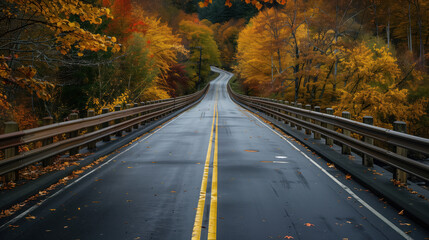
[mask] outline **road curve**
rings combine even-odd
[[[210,89],[202,102],[161,127],[111,156],[98,168],[91,170],[59,191],[47,197],[43,204],[35,205],[8,222],[1,222],[0,239],[136,239],[219,239],[224,240],[279,239],[429,239],[429,232],[411,220],[398,214],[398,210],[391,207],[334,168],[329,168],[323,160],[289,138],[278,133],[263,121],[232,102],[226,90],[226,85],[232,74],[213,67],[221,75],[212,82]]]

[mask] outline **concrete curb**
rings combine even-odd
[[[411,193],[405,189],[394,186],[390,181],[390,177],[384,176],[380,176],[374,177],[374,175],[368,168],[353,162],[346,156],[334,150],[328,146],[315,140],[309,135],[305,135],[303,131],[299,131],[265,114],[254,109],[241,104],[231,98],[235,103],[248,110],[260,116],[269,121],[281,130],[299,141],[313,151],[326,160],[335,164],[335,166],[348,173],[357,181],[369,189],[376,194],[382,196],[392,204],[402,210],[411,217],[422,224],[429,227],[429,202]]]

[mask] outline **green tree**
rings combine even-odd
[[[179,26],[180,32],[182,36],[186,47],[191,49],[191,54],[188,60],[188,64],[187,69],[194,86],[201,84],[208,80],[208,77],[211,71],[209,66],[220,66],[220,53],[217,45],[213,35],[213,31],[207,26],[203,24],[185,20],[182,20]],[[202,82],[198,84],[198,71],[199,73],[198,65],[200,57],[200,53],[198,47],[202,48],[201,76]]]

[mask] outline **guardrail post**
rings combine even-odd
[[[115,113],[116,111],[120,111],[121,110],[121,106],[120,105],[116,105],[114,108]],[[121,130],[117,132],[116,135],[117,137],[121,137],[122,135],[122,130]],[[119,124],[120,123],[122,119],[117,119],[113,122],[116,124]]]
[[[42,123],[44,127],[45,126],[53,124],[53,118],[51,117],[45,117],[42,119]],[[53,158],[47,158],[42,161],[42,165],[45,167],[52,164],[53,162]],[[42,146],[45,146],[53,143],[53,137],[51,137],[44,139],[42,142]]]
[[[342,144],[342,154],[349,155],[351,154],[351,148],[348,146],[344,144]],[[350,112],[344,111],[342,113],[342,117],[347,119],[351,119],[351,115]],[[348,130],[344,129],[342,129],[342,133],[347,136],[350,136],[351,134],[352,133]]]
[[[152,121],[154,119],[152,118],[151,118],[147,120],[143,123],[146,124]],[[151,101],[146,101],[146,105],[151,105]],[[146,112],[146,113],[150,113],[154,110],[149,110],[147,111]]]
[[[302,109],[303,108],[302,103],[297,103],[297,107]],[[301,131],[302,130],[302,126],[301,125],[297,125],[297,130]],[[303,119],[302,118],[300,115],[297,115],[295,116],[299,119]]]
[[[280,119],[277,114],[273,114],[273,118],[276,120],[280,120]],[[272,110],[277,112],[281,112],[278,108],[273,106],[272,109]],[[274,99],[273,98],[272,102],[277,103],[278,103],[278,100]]]
[[[373,158],[369,156],[366,154],[364,154],[362,164],[367,167],[373,167],[373,162],[374,164]],[[364,116],[363,119],[363,123],[370,125],[373,125],[373,117],[371,116]],[[363,139],[364,142],[373,145],[374,143],[374,139],[369,137],[364,136]]]
[[[395,169],[394,175],[394,179],[398,181],[402,184],[406,184],[407,182],[407,173],[399,169]],[[406,124],[405,122],[401,121],[395,121],[393,124],[394,131],[402,132],[403,133],[407,133]],[[396,147],[396,153],[405,157],[407,157],[407,149],[397,146]]]
[[[173,100],[173,108],[171,112],[174,112],[176,109],[176,97],[174,97]]]
[[[314,132],[314,139],[316,140],[320,140],[321,138],[321,134],[315,131]],[[319,106],[315,106],[314,109],[315,112],[319,112],[321,111],[321,107]],[[321,122],[319,121],[315,121],[315,124],[321,126]]]
[[[138,129],[139,125],[138,123],[134,125],[133,126],[134,129]],[[134,103],[133,106],[135,108],[139,106],[139,104],[138,103]],[[135,118],[140,116],[140,114],[137,114],[133,116],[135,117]]]
[[[285,106],[286,105],[289,105],[289,101],[284,101]],[[285,124],[289,124],[289,120],[288,122],[285,118],[284,122]],[[290,113],[289,112],[285,112],[286,114],[290,116]]]
[[[282,118],[279,118],[283,124],[286,124],[287,123],[286,119]],[[279,100],[279,103],[284,105],[285,103],[285,101],[283,100]],[[280,108],[280,113],[285,114],[286,114],[285,110],[281,109]]]
[[[79,147],[71,149],[70,149],[69,153],[70,157],[72,155],[74,155],[79,153]],[[71,113],[69,116],[69,120],[75,120],[79,118],[77,117],[79,117],[77,113]],[[80,131],[72,131],[71,133],[70,131],[69,138],[73,138],[78,136],[78,132]]]
[[[109,109],[108,108],[104,108],[102,109],[101,110],[101,114],[104,114],[109,113]],[[103,123],[101,124],[101,128],[105,128],[109,127],[110,123],[108,122]],[[106,135],[108,136],[103,137],[103,142],[107,142],[110,141],[110,135]]]
[[[126,104],[126,109],[130,109],[131,108],[131,104]],[[130,127],[126,129],[126,132],[131,132],[132,130],[132,128]],[[131,117],[127,117],[126,120],[129,120],[133,117],[129,116]]]
[[[5,122],[5,128],[4,133],[10,133],[19,131],[19,128],[18,123],[14,122]],[[5,175],[5,181],[8,182],[18,180],[19,176],[19,171],[17,170],[6,174]],[[10,158],[18,154],[18,149],[17,147],[13,147],[11,148],[5,149],[5,159]]]
[[[305,134],[310,135],[311,135],[311,130],[309,129],[305,129]],[[306,106],[305,104],[305,109],[307,110],[311,110],[311,106],[312,105],[308,104]],[[311,118],[309,118],[305,117],[304,120],[311,123]]]
[[[144,106],[145,104],[145,102],[140,102],[140,106]],[[140,124],[142,127],[145,123],[145,121],[142,121]],[[140,115],[141,116],[145,114],[145,112],[141,112]]]
[[[296,126],[295,123],[291,122],[290,124],[291,128],[294,128]],[[290,113],[291,117],[296,117],[296,114],[292,113],[291,114]],[[295,107],[295,102],[291,102],[291,106]]]
[[[87,147],[89,150],[94,150],[96,147],[96,141],[94,141],[90,143],[87,145]],[[87,111],[87,117],[94,117],[95,115],[95,111],[91,109]],[[95,130],[95,126],[90,126],[92,127],[88,127],[87,130],[88,133],[96,131]]]
[[[333,139],[328,137],[327,135],[326,138],[325,144],[331,146],[335,143],[334,142]],[[326,108],[326,113],[330,115],[333,115],[334,111],[332,108]],[[330,130],[334,130],[334,126],[331,124],[326,124],[326,128]]]
[[[110,135],[106,135],[108,136],[103,137],[103,142],[107,142],[110,141],[111,137],[110,139]],[[106,122],[101,124],[101,128],[105,128],[109,127],[109,122]],[[106,114],[109,113],[109,109],[107,108],[103,108],[102,110],[102,114]]]

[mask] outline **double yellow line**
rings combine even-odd
[[[211,127],[211,131],[208,149],[207,152],[203,176],[197,209],[192,235],[192,240],[200,240],[203,218],[204,209],[206,200],[208,179],[211,156],[212,147],[213,139],[213,134],[215,135],[214,144],[213,164],[212,179],[211,195],[210,206],[209,218],[208,235],[208,240],[216,240],[217,220],[217,209],[218,170],[218,120],[217,97],[216,102],[213,112],[213,118]]]

